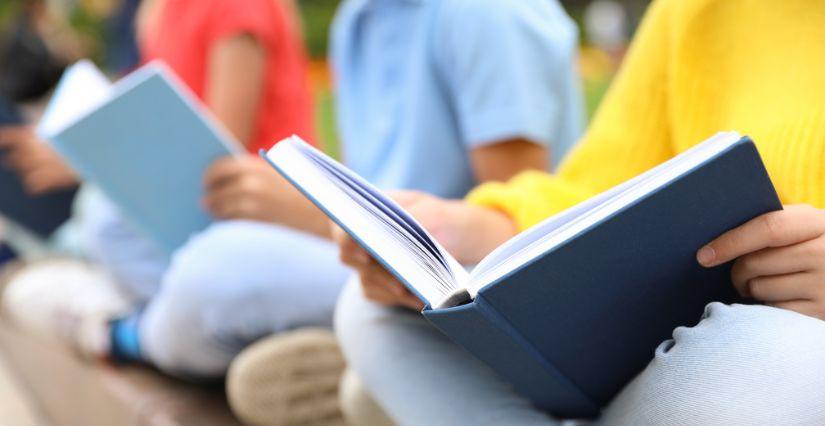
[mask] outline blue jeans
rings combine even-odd
[[[762,306],[727,305],[713,303],[708,306],[701,322],[693,328],[676,328],[672,340],[661,343],[648,367],[613,400],[595,423],[609,425],[800,425],[825,424],[825,322],[789,311]],[[356,280],[351,280],[338,302],[335,325],[342,348],[350,364],[370,393],[396,423],[402,425],[555,425],[560,421],[533,408],[529,402],[515,394],[492,370],[446,338],[418,313],[376,306],[363,298]]]
[[[245,221],[218,222],[189,241],[169,261],[146,240],[136,234],[109,202],[102,198],[86,221],[84,231],[93,259],[113,275],[115,281],[145,309],[139,323],[140,344],[144,356],[160,368],[173,374],[210,378],[222,376],[235,355],[259,338],[270,334],[305,326],[331,326],[335,303],[349,272],[339,261],[337,249],[332,243],[314,236],[275,225]]]

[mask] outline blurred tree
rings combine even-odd
[[[61,32],[44,2],[37,0],[29,0],[20,3],[19,8],[3,32],[0,41],[0,95],[16,102],[36,101],[48,92],[58,80],[68,62],[74,59],[78,49],[69,37],[60,37]]]
[[[306,41],[311,57],[319,59],[325,57],[327,51],[329,27],[339,2],[338,0],[300,0],[299,4],[303,21]]]
[[[19,2],[15,1],[0,1],[0,32],[6,29],[13,16],[16,16],[19,11]]]

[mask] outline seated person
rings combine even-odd
[[[47,3],[41,0],[33,0],[21,4],[16,15],[9,21],[0,35],[0,145],[3,167],[17,175],[26,193],[32,196],[39,196],[61,190],[69,194],[62,198],[67,204],[71,203],[70,192],[79,185],[74,174],[48,145],[35,136],[34,131],[26,122],[36,118],[58,81],[67,64],[76,59],[85,49],[77,36],[63,19],[56,15]],[[78,252],[83,250],[77,243],[77,230],[76,221],[69,221],[48,236],[38,235],[12,221],[4,221],[2,237],[20,257],[29,258],[57,252]],[[65,204],[64,209],[68,210],[71,206]]]
[[[399,0],[376,2],[348,0],[341,4],[332,35],[332,56],[338,92],[337,109],[346,163],[365,176],[386,188],[413,188],[446,197],[460,197],[479,182],[506,179],[525,169],[547,170],[579,136],[583,113],[575,67],[577,36],[575,26],[556,1],[536,0],[517,2],[462,0],[412,3]],[[150,362],[168,373],[199,378],[222,378],[237,353],[264,336],[309,326],[331,327],[334,305],[349,273],[339,260],[325,217],[258,158],[219,161],[207,174],[205,207],[220,221],[179,249],[168,266],[106,206],[101,206],[90,230],[98,260],[144,307],[123,312],[122,303],[80,314],[72,342],[86,354]],[[268,82],[296,76],[284,68],[292,61],[270,58],[265,67],[260,58],[270,45],[257,19],[271,15],[248,10],[279,2],[263,0],[209,2],[157,0],[167,6],[154,13],[151,0],[140,15],[154,25],[142,24],[144,54],[166,59],[237,136],[257,149],[292,133],[306,136],[310,132],[302,122],[304,104],[257,97],[256,80]],[[285,351],[277,346],[237,375],[245,378],[236,393],[263,395],[254,399],[229,396],[238,414],[247,421],[269,424],[294,412],[318,420],[336,408],[334,404],[322,404],[323,411],[301,405],[266,404],[289,389],[281,372],[302,363],[278,357]],[[285,109],[283,120],[270,119],[285,133],[252,130],[252,117],[261,116],[275,108]],[[183,60],[199,50],[187,48],[198,36],[214,43],[209,60]],[[209,34],[196,36],[188,34],[196,16],[209,16]],[[307,392],[336,398],[325,381],[306,380]],[[312,366],[316,361],[306,351],[294,351],[296,360]],[[275,46],[296,53],[283,34]],[[304,86],[298,80],[282,84],[296,90]],[[273,20],[273,28],[282,28],[287,21]],[[56,303],[52,310],[65,310],[66,303]],[[242,17],[256,26],[237,25]],[[340,371],[329,371],[334,384]]]
[[[239,175],[258,177],[266,181],[266,186],[290,191],[282,197],[296,197],[298,207],[309,206],[259,158],[257,152],[294,133],[300,133],[310,140],[314,139],[311,97],[306,76],[306,60],[298,29],[297,17],[292,15],[286,1],[255,0],[198,2],[194,1],[143,0],[136,21],[142,61],[164,60],[217,118],[249,151],[249,157],[225,159],[217,162],[207,176],[209,198],[204,205],[218,218],[250,217],[254,215],[249,209],[235,210],[231,201],[247,178]],[[101,265],[126,297],[109,300],[94,294],[112,294],[93,285],[105,277],[81,264],[69,262],[52,269],[52,265],[27,268],[27,285],[12,285],[14,289],[26,287],[27,302],[8,307],[25,318],[36,316],[56,317],[55,312],[69,314],[75,309],[71,301],[86,295],[100,304],[95,311],[108,321],[137,307],[145,304],[156,295],[169,261],[152,243],[137,234],[108,200],[98,195],[90,200],[82,229],[92,260]],[[29,127],[0,129],[0,143],[13,149],[9,164],[19,173],[29,191],[36,194],[68,185],[77,185],[77,179],[47,144],[37,138]],[[99,336],[91,339],[71,336],[69,340],[82,353],[92,356],[132,356],[129,350],[97,337],[109,334],[109,325],[98,321],[79,321],[95,332],[79,331],[78,336]],[[63,283],[65,276],[80,278]],[[34,309],[28,304],[37,304],[41,309]],[[36,318],[29,323],[44,323]]]
[[[612,425],[665,424],[705,425],[720,424],[822,424],[825,420],[825,321],[825,184],[822,158],[825,147],[825,114],[822,107],[825,33],[825,4],[799,1],[754,4],[737,0],[655,0],[649,8],[624,65],[582,141],[554,175],[528,171],[505,183],[489,183],[474,190],[464,202],[419,194],[400,193],[399,199],[459,261],[472,265],[516,233],[576,203],[640,174],[721,130],[737,130],[754,138],[786,210],[761,216],[709,242],[697,254],[697,262],[708,268],[736,259],[731,278],[736,290],[763,303],[751,306],[710,303],[700,323],[694,328],[679,328],[656,350],[654,359],[604,410],[597,423]],[[492,425],[499,424],[539,425],[560,423],[516,394],[497,375],[426,322],[418,312],[423,304],[341,231],[337,231],[343,260],[358,270],[360,279],[351,281],[343,292],[336,315],[337,334],[349,364],[384,411],[398,424]]]

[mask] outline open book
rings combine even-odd
[[[695,251],[715,237],[759,215],[782,208],[752,140],[733,133],[721,133],[649,171],[554,216],[511,239],[486,257],[469,274],[411,217],[383,193],[335,161],[294,137],[277,144],[265,155],[269,162],[428,305],[422,313],[431,323],[492,368],[538,406],[558,416],[570,418],[592,417],[650,362],[656,347],[678,327],[697,323],[707,302],[742,303],[730,281],[730,264],[710,269],[703,268],[695,261]]]
[[[290,180],[427,304],[435,308],[454,306],[474,298],[480,289],[500,279],[557,246],[561,245],[640,199],[673,181],[737,143],[743,138],[736,132],[718,134],[704,143],[645,173],[563,212],[520,234],[491,253],[468,274],[421,226],[396,203],[363,179],[334,160],[295,137],[275,145],[266,156],[275,168]]]

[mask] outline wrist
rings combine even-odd
[[[462,240],[460,244],[462,248],[457,258],[462,264],[475,264],[479,262],[492,251],[517,234],[517,227],[511,218],[502,212],[495,210],[468,204],[462,202],[463,217],[458,217],[459,223],[463,224]]]
[[[325,239],[331,239],[332,237],[329,218],[311,202],[297,191],[287,191],[281,199],[273,205],[271,221],[277,224],[301,231],[309,233]]]

